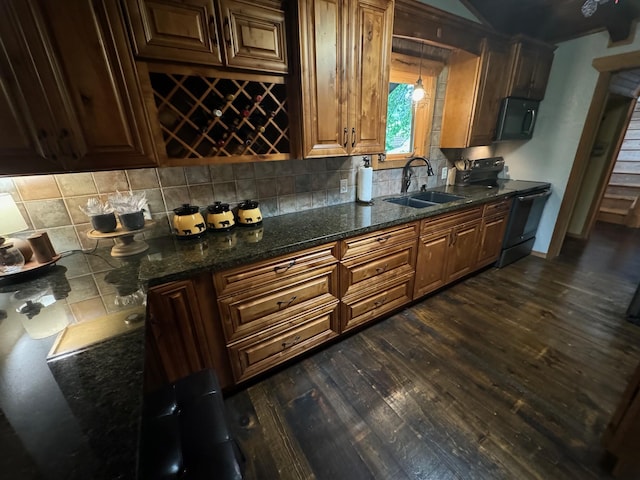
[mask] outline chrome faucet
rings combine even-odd
[[[402,170],[402,181],[401,194],[404,194],[408,192],[408,189],[411,183],[411,177],[414,175],[410,165],[415,161],[420,160],[426,164],[427,168],[427,176],[434,176],[434,172],[430,163],[429,159],[423,156],[415,156],[410,158],[409,158]]]

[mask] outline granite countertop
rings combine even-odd
[[[464,199],[444,205],[422,209],[399,206],[376,198],[372,207],[349,203],[264,219],[261,227],[236,229],[226,233],[211,233],[198,240],[179,241],[170,236],[149,241],[150,249],[142,254],[118,259],[110,256],[109,249],[101,249],[90,254],[78,252],[63,257],[57,264],[10,284],[0,283],[0,436],[3,452],[0,468],[4,478],[98,479],[135,478],[138,426],[141,407],[144,351],[144,322],[147,287],[190,276],[201,271],[220,270],[272,257],[359,234],[420,219],[498,198],[527,192],[549,184],[506,180],[495,187],[441,187],[434,190],[463,195]]]

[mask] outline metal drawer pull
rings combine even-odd
[[[388,266],[388,263],[387,263],[382,267],[378,267],[377,266],[376,271],[379,275],[379,273],[385,272]]]
[[[378,308],[386,303],[387,299],[386,297],[382,299],[382,300],[374,302],[374,308]]]
[[[282,342],[282,348],[284,349],[289,348],[293,346],[298,343],[301,339],[300,335],[296,335],[291,341],[287,342]]]
[[[387,236],[377,238],[377,241],[380,243],[384,243],[390,239],[391,237],[391,235],[390,234],[386,235]]]
[[[289,306],[296,300],[297,296],[293,296],[287,301],[278,301],[277,304],[279,309],[283,308],[283,305],[285,309],[286,308]]]
[[[287,271],[293,266],[296,264],[296,259],[294,259],[290,261],[288,265],[284,266],[278,266],[274,267],[274,272],[277,273],[283,273]]]

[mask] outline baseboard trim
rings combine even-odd
[[[535,251],[531,251],[531,255],[532,255],[539,258],[546,259],[547,259],[547,253],[545,253],[537,251],[533,250]]]

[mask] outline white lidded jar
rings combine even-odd
[[[367,156],[363,156],[363,165],[358,168],[357,175],[357,202],[370,204],[372,199],[373,179],[373,169],[370,164],[370,158]]]

